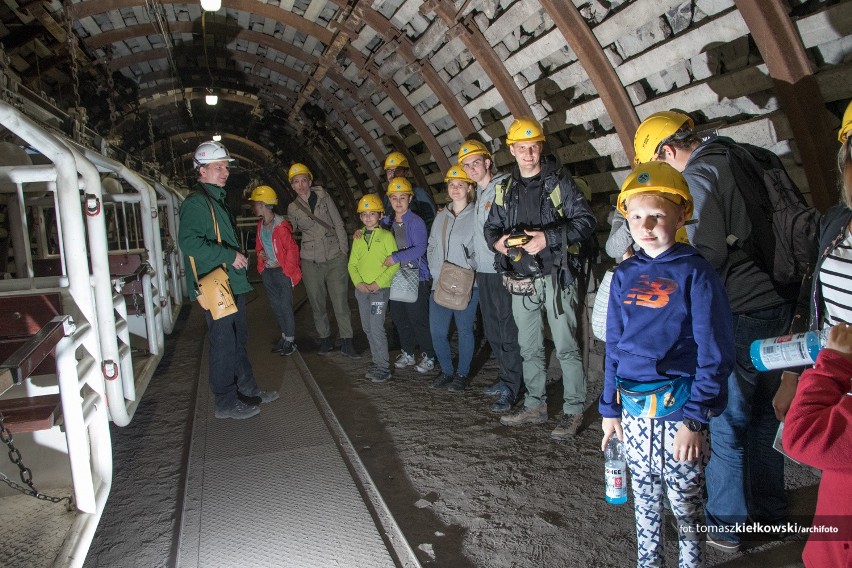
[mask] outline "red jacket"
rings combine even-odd
[[[286,221],[282,220],[274,229],[272,235],[273,252],[284,274],[290,278],[294,287],[301,281],[302,275],[299,250],[293,236],[292,226]],[[262,274],[268,262],[259,253],[264,250],[261,232],[263,220],[259,219],[257,227],[256,244],[256,250],[258,254],[258,272]]]
[[[811,533],[803,553],[803,561],[808,568],[852,568],[852,498],[849,493],[852,486],[852,396],[849,396],[852,374],[852,360],[832,350],[823,349],[818,356],[815,366],[802,374],[795,397],[784,421],[783,444],[786,452],[795,459],[822,470],[814,522],[815,528],[821,525],[838,528],[836,533]]]

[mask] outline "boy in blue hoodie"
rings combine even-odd
[[[602,450],[614,434],[624,443],[626,461],[631,472],[636,521],[639,566],[662,566],[663,545],[661,527],[664,489],[679,526],[680,567],[700,567],[704,565],[704,537],[698,531],[703,522],[704,468],[709,458],[708,421],[722,412],[727,402],[727,380],[735,361],[733,321],[725,289],[712,266],[691,245],[676,241],[676,232],[691,216],[694,204],[682,175],[663,161],[637,165],[622,185],[617,207],[626,217],[633,239],[643,249],[617,267],[611,283],[607,322],[604,388],[598,405],[603,418]]]

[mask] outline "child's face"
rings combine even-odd
[[[630,199],[627,203],[627,219],[632,237],[637,244],[652,258],[656,257],[667,250],[675,243],[677,230],[685,223],[685,212],[683,208],[656,194],[640,194]]]
[[[361,213],[360,214],[360,218],[363,223],[367,229],[373,229],[377,226],[379,222],[380,216],[379,212],[373,211],[366,211]]]

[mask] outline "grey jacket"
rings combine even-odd
[[[294,201],[289,204],[287,210],[288,220],[292,225],[295,232],[301,232],[301,238],[300,249],[301,259],[321,263],[332,259],[342,254],[347,256],[349,248],[345,227],[339,212],[331,196],[318,186],[314,186],[310,190],[317,195],[317,202],[313,215],[330,226],[333,230],[328,229],[311,219],[307,212]],[[309,210],[309,204],[297,197],[305,208]]]
[[[733,312],[739,314],[766,309],[784,303],[784,299],[778,295],[768,274],[762,270],[741,251],[728,248],[728,236],[732,235],[743,242],[751,233],[752,227],[744,201],[738,189],[727,156],[714,153],[703,155],[712,142],[701,144],[691,155],[683,172],[694,202],[694,218],[697,222],[686,227],[688,237],[693,245],[715,268],[724,282]]]
[[[494,262],[495,253],[489,248],[484,236],[484,225],[488,218],[490,210],[495,198],[495,189],[498,183],[509,177],[509,174],[503,173],[496,173],[487,186],[483,189],[477,188],[477,196],[474,204],[476,221],[476,228],[474,238],[473,248],[477,262],[476,271],[482,273],[496,273]]]
[[[452,213],[453,204],[449,203],[436,217],[433,224],[427,247],[427,257],[429,269],[432,275],[434,290],[440,276],[441,268],[445,260],[465,268],[477,269],[476,255],[474,251],[474,237],[476,233],[481,233],[481,228],[478,227],[475,215],[474,204],[470,204],[456,216]],[[446,248],[444,247],[443,238],[445,224],[446,226]],[[489,257],[494,255],[489,251]],[[470,255],[466,255],[465,248]]]

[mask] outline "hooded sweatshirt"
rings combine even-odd
[[[599,410],[604,417],[621,417],[621,407],[616,398],[616,377],[645,382],[688,376],[693,378],[690,398],[682,409],[663,418],[674,421],[691,418],[706,424],[710,417],[720,414],[727,404],[727,379],[735,363],[733,319],[724,286],[712,266],[690,245],[677,243],[654,259],[641,251],[617,266],[612,279],[608,309],[604,387],[599,403]]]
[[[474,248],[474,237],[477,227],[474,204],[470,203],[456,216],[453,212],[454,203],[450,204],[438,214],[433,225],[427,248],[427,257],[429,269],[433,279],[432,290],[436,288],[444,260],[465,268],[476,269],[477,263]],[[444,243],[444,227],[446,223],[446,243]]]

